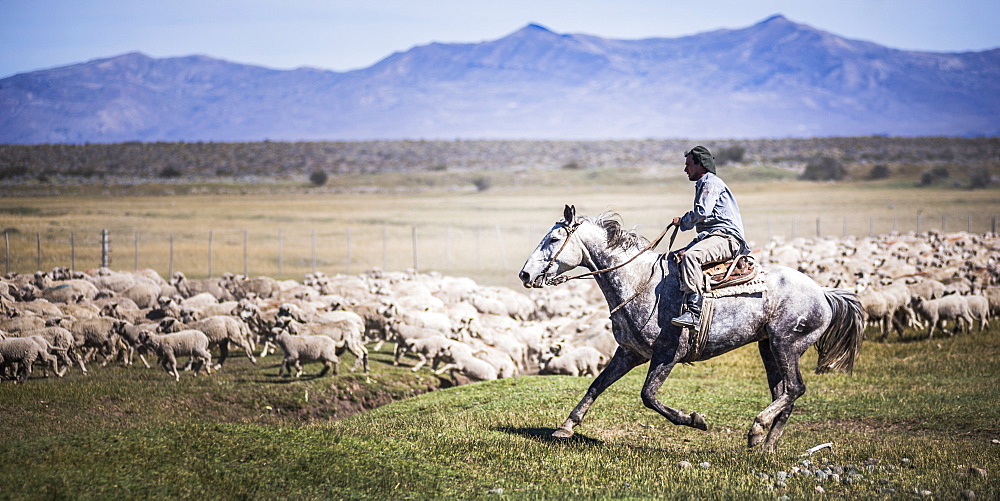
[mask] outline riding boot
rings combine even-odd
[[[671,323],[676,326],[688,328],[694,328],[698,325],[699,317],[701,313],[702,295],[696,292],[690,292],[686,298],[686,311],[680,316],[671,319]]]

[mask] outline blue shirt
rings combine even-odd
[[[713,232],[721,232],[735,237],[740,244],[739,254],[748,254],[750,250],[744,235],[744,228],[739,208],[733,194],[721,178],[712,173],[708,172],[696,182],[695,191],[694,208],[681,217],[680,228],[683,232],[696,227],[699,239]]]

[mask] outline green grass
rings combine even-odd
[[[152,498],[421,499],[501,497],[555,499],[584,498],[761,499],[826,497],[912,499],[929,490],[936,499],[954,499],[970,489],[982,500],[1000,497],[1000,445],[990,441],[1000,439],[1000,331],[930,340],[916,338],[866,343],[853,375],[814,375],[815,353],[811,351],[802,359],[808,391],[799,401],[778,452],[770,455],[745,450],[745,429],[769,400],[756,350],[748,347],[707,362],[676,368],[659,393],[665,404],[705,413],[710,425],[708,432],[673,426],[640,403],[643,366],[612,387],[596,403],[573,439],[562,441],[548,438],[590,384],[590,378],[531,376],[439,389],[443,382],[432,375],[389,366],[387,351],[375,354],[371,378],[358,374],[292,381],[276,378],[275,355],[254,366],[241,357],[210,377],[183,376],[179,384],[158,368],[95,367],[87,378],[75,372],[62,379],[31,379],[26,385],[0,384],[0,497],[14,499],[65,498],[97,499]],[[814,445],[833,441],[835,446],[809,458],[816,465],[838,465],[858,473],[851,480],[817,482],[815,477],[791,476],[776,486],[776,473],[803,466],[798,455]],[[391,404],[338,420],[339,414],[393,400]],[[969,472],[972,467],[986,469],[986,478]],[[691,469],[678,468],[680,460],[696,465]]]

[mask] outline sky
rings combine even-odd
[[[278,69],[306,67],[342,71],[367,67],[392,54],[432,42],[474,43],[501,38],[533,22],[559,33],[586,34],[615,39],[672,38],[716,30],[745,28],[778,13],[796,22],[852,39],[863,40],[898,49],[942,52],[977,51],[1000,48],[1000,0],[485,0],[237,0],[0,0],[0,78],[35,70],[51,68],[138,51],[156,58],[199,54],[229,61]]]

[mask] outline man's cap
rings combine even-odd
[[[711,153],[706,147],[700,145],[695,147],[685,153],[685,157],[691,155],[708,171],[716,175],[716,169],[714,159]]]

